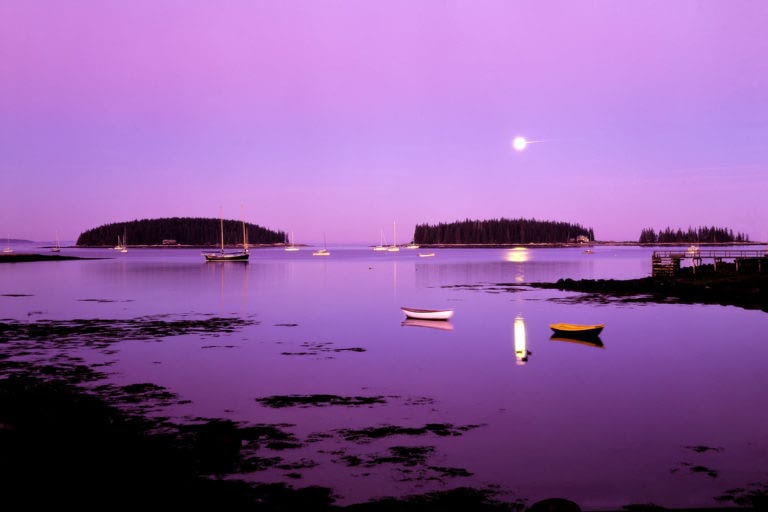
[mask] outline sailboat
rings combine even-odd
[[[61,248],[60,247],[59,237],[57,231],[55,246],[51,248],[51,251],[54,252],[60,252]]]
[[[396,224],[397,223],[393,222],[393,242],[391,246],[387,248],[387,251],[392,252],[399,252],[400,248],[396,245]]]
[[[126,231],[124,227],[124,232],[122,240],[122,243],[120,251],[123,253],[127,253],[128,251],[126,239]]]
[[[291,232],[290,243],[289,245],[284,248],[285,251],[292,252],[299,251],[299,248],[295,246],[295,242],[293,232]]]
[[[10,237],[8,234],[7,241],[8,246],[4,248],[2,252],[5,253],[12,253],[13,251],[13,250],[10,246]]]
[[[121,251],[124,249],[124,242],[122,238],[118,234],[117,241],[117,245],[112,249],[116,250]]]
[[[383,232],[383,230],[381,230],[381,240],[380,244],[373,247],[374,252],[375,251],[387,251],[388,249],[385,243]]]
[[[203,253],[206,261],[220,262],[227,261],[236,261],[247,262],[249,258],[246,226],[243,217],[243,231],[244,247],[243,251],[226,253],[224,247],[224,236],[223,213],[220,209],[220,228],[221,248],[219,252],[209,252]]]
[[[315,256],[330,256],[330,252],[327,249],[325,233],[324,236],[324,246],[323,248],[313,252],[312,255]]]

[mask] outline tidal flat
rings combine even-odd
[[[247,481],[237,475],[277,468],[298,481],[302,471],[316,465],[311,459],[292,462],[275,455],[332,437],[358,446],[389,437],[395,442],[384,451],[354,453],[342,448],[332,454],[339,464],[362,469],[385,465],[397,468],[403,479],[457,479],[471,475],[468,469],[431,464],[435,449],[429,442],[430,437],[459,436],[482,425],[425,424],[421,427],[382,425],[366,428],[345,428],[314,435],[302,441],[290,431],[291,424],[243,424],[222,418],[191,418],[180,424],[150,413],[182,401],[174,392],[148,382],[119,386],[107,383],[110,365],[87,365],[60,352],[75,345],[101,350],[124,338],[157,342],[165,337],[193,333],[203,336],[230,333],[255,322],[236,318],[168,319],[163,316],[132,319],[20,322],[0,321],[0,474],[5,486],[5,499],[29,507],[78,507],[129,506],[210,507],[229,510],[425,511],[450,510],[505,511],[581,511],[577,503],[556,497],[532,504],[505,495],[492,487],[476,488],[459,485],[445,491],[384,498],[344,506],[336,505],[333,488]],[[347,396],[314,394],[255,397],[265,407],[373,407],[402,396]],[[736,506],[706,510],[758,510],[768,500],[768,486],[729,489],[720,499]],[[627,504],[622,510],[643,511],[668,510],[653,504]],[[716,471],[704,466],[682,467],[678,469],[704,473],[716,479]],[[720,450],[716,447],[690,446],[697,453]],[[401,444],[403,438],[422,439],[421,444]]]
[[[109,364],[87,366],[81,359],[64,355],[63,351],[79,346],[107,352],[111,344],[123,340],[160,341],[165,337],[194,333],[201,336],[229,333],[255,322],[237,318],[167,319],[162,316],[142,318],[23,322],[5,320],[0,323],[0,432],[0,475],[7,490],[5,499],[31,507],[68,505],[75,507],[105,506],[119,497],[119,506],[140,506],[147,503],[176,507],[207,506],[230,510],[437,510],[456,503],[474,510],[521,510],[520,505],[496,499],[491,489],[473,489],[459,486],[449,491],[344,507],[334,506],[334,490],[317,486],[297,487],[274,483],[262,484],[238,480],[238,474],[278,467],[298,479],[302,469],[315,465],[310,461],[291,463],[274,454],[334,436],[356,444],[388,437],[456,436],[473,427],[431,424],[416,428],[392,425],[363,429],[347,428],[300,440],[283,424],[243,424],[220,418],[191,418],[182,425],[150,413],[183,401],[174,392],[148,382],[119,386],[108,384]],[[392,446],[384,454],[348,455],[342,450],[333,455],[345,466],[400,466],[404,474],[430,472],[445,478],[467,474],[466,470],[428,465],[435,448],[428,445],[418,447]],[[386,403],[387,396],[336,396],[317,394],[304,396],[274,396],[254,398],[268,407],[359,407]],[[39,488],[41,492],[29,494],[29,488]]]

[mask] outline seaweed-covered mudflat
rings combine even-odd
[[[377,499],[345,506],[337,505],[333,488],[257,482],[239,476],[275,467],[300,480],[302,470],[314,466],[313,460],[290,461],[278,454],[334,437],[359,448],[382,438],[392,441],[388,448],[360,452],[342,448],[330,454],[338,464],[365,472],[378,465],[393,468],[403,480],[460,479],[470,474],[465,468],[440,466],[430,462],[436,450],[429,440],[436,437],[456,437],[483,425],[426,424],[419,427],[396,425],[340,429],[298,439],[285,424],[242,424],[221,418],[192,418],[181,424],[147,413],[182,400],[172,391],[148,382],[119,386],[108,383],[108,366],[88,366],[81,360],[66,356],[62,350],[77,344],[102,351],[115,342],[127,338],[146,341],[184,334],[208,335],[236,331],[255,321],[232,318],[169,319],[163,316],[120,320],[41,321],[28,323],[0,322],[0,477],[4,484],[4,499],[30,508],[70,506],[80,508],[122,506],[209,507],[224,510],[269,510],[429,511],[436,510],[509,511],[579,511],[579,504],[557,497],[532,504],[491,487],[479,489],[458,484],[446,491]],[[372,407],[403,399],[397,396],[347,396],[313,394],[255,397],[256,401],[269,408],[312,407]],[[721,498],[724,504],[734,504],[737,511],[763,505],[768,488],[757,486],[728,490]],[[703,466],[676,468],[716,476],[716,471]],[[664,510],[651,505],[634,504],[623,510]],[[695,452],[719,449],[705,446],[692,446]]]
[[[603,302],[609,300],[638,303],[646,302],[692,304],[711,304],[735,306],[747,309],[757,309],[768,312],[768,274],[748,273],[739,273],[726,264],[718,266],[717,272],[712,266],[698,267],[695,274],[690,268],[683,269],[676,277],[649,277],[625,280],[607,279],[560,279],[553,283],[547,282],[528,283],[533,287],[582,292],[582,296],[570,300],[582,302]]]
[[[0,478],[4,483],[4,499],[30,508],[71,506],[80,508],[119,506],[209,507],[226,510],[331,510],[348,508],[335,505],[333,489],[315,486],[296,487],[281,483],[246,482],[236,476],[275,467],[299,479],[302,468],[314,466],[312,460],[292,461],[274,455],[333,437],[360,445],[377,438],[424,438],[426,444],[411,446],[393,445],[385,453],[349,454],[341,450],[331,455],[346,467],[398,466],[404,478],[460,477],[468,473],[464,469],[435,466],[428,462],[435,449],[426,440],[432,436],[457,436],[474,427],[432,423],[419,428],[392,425],[315,434],[313,439],[300,440],[283,424],[241,424],[220,418],[190,418],[182,424],[149,413],[183,401],[174,392],[148,382],[119,386],[108,383],[109,364],[88,366],[83,360],[67,355],[68,348],[84,347],[108,353],[110,345],[123,340],[150,341],[178,335],[216,336],[258,323],[251,319],[209,317],[189,319],[168,318],[160,316],[115,320],[100,319],[26,322],[7,320],[0,322]],[[355,510],[441,510],[453,503],[472,510],[522,510],[522,502],[497,499],[492,489],[474,489],[458,485],[449,491],[389,499],[348,507]],[[351,397],[319,394],[258,397],[254,399],[269,408],[300,407],[370,407],[401,397],[359,396]]]

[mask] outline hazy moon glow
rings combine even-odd
[[[523,137],[522,136],[518,136],[513,139],[512,144],[513,148],[517,151],[523,151],[526,147],[528,145],[528,141]]]

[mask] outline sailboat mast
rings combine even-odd
[[[220,229],[221,245],[221,249],[222,255],[224,252],[224,240],[223,219],[223,210],[224,209],[220,208]]]
[[[244,217],[244,211],[241,205],[242,226],[243,228],[244,252],[248,252],[248,242],[247,231],[245,222]]]

